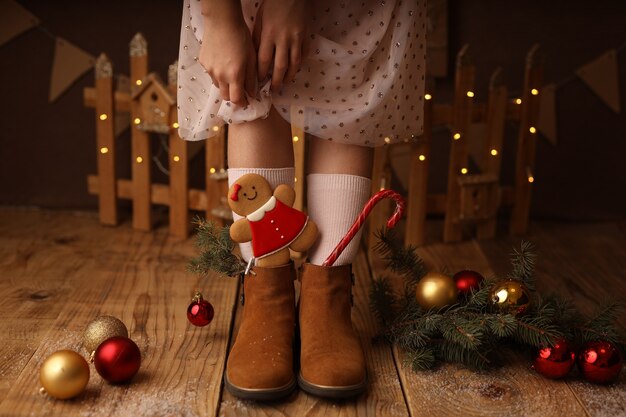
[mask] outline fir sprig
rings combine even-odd
[[[214,271],[227,276],[235,276],[244,270],[245,264],[243,260],[232,252],[236,244],[230,238],[230,230],[228,226],[219,228],[215,223],[197,217],[194,221],[197,227],[196,244],[200,250],[200,255],[190,260],[188,267],[190,271],[201,274],[205,274],[210,271]]]

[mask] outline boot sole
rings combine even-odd
[[[295,377],[289,383],[281,387],[271,388],[260,388],[256,389],[252,388],[245,388],[234,385],[229,381],[226,373],[224,373],[224,383],[227,390],[233,395],[244,400],[269,401],[286,397],[294,391],[297,385]]]
[[[315,384],[308,381],[303,378],[301,372],[298,375],[298,386],[304,391],[315,396],[336,399],[343,399],[357,396],[365,392],[367,385],[367,378],[362,382],[358,384],[349,386],[327,386]]]

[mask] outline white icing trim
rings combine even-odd
[[[260,208],[246,216],[247,219],[254,222],[259,221],[263,218],[266,212],[275,209],[276,199],[273,195],[267,202],[263,204]]]

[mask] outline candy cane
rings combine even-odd
[[[383,190],[376,193],[365,205],[363,209],[347,233],[337,245],[333,251],[324,262],[322,266],[332,266],[340,255],[362,226],[365,220],[375,205],[381,200],[385,198],[389,198],[395,200],[396,206],[393,215],[387,220],[387,228],[393,228],[403,215],[405,208],[405,202],[401,195],[394,191],[390,190]]]

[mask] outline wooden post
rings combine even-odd
[[[293,207],[301,211],[304,211],[305,189],[305,133],[303,129],[292,125],[292,135],[294,154],[295,178],[295,182],[294,186],[296,194],[296,198]]]
[[[541,89],[543,80],[543,63],[540,57],[539,44],[535,44],[527,54],[521,109],[516,166],[514,200],[510,229],[512,234],[520,235],[528,232],[531,195],[532,188],[536,146],[536,124],[539,110]]]
[[[457,177],[463,173],[462,169],[468,170],[468,146],[466,138],[471,120],[475,70],[474,66],[469,62],[468,45],[465,45],[457,56],[455,83],[455,94],[453,110],[452,136],[448,177],[445,220],[444,225],[444,242],[452,242],[461,240],[463,228],[459,221],[460,205],[460,189]]]
[[[407,219],[405,235],[405,245],[422,246],[425,241],[425,230],[428,172],[430,153],[430,144],[432,137],[432,115],[433,101],[432,98],[424,100],[423,133],[411,147],[411,159],[409,171],[408,194]]]
[[[224,187],[220,186],[221,182],[226,181],[224,166],[225,166],[225,126],[220,127],[217,125],[210,127],[217,132],[216,136],[210,138],[205,141],[206,180],[206,196],[207,202],[206,219],[214,222],[219,225],[224,225],[224,218],[215,215],[211,212],[220,206],[223,197],[226,197],[226,192],[222,190]]]
[[[96,120],[97,160],[97,166],[99,182],[99,216],[101,224],[112,225],[117,225],[118,219],[116,198],[117,194],[115,172],[115,129],[114,125],[115,113],[113,94],[113,77],[112,65],[108,57],[103,53],[97,59],[95,65],[95,78],[96,100],[95,110]]]
[[[151,170],[151,151],[149,134],[139,129],[138,124],[134,122],[140,118],[139,101],[134,99],[131,104],[131,156],[133,191],[133,228],[148,231],[152,229],[151,210]],[[130,76],[132,88],[137,88],[147,74],[148,57],[147,52],[147,42],[141,34],[137,33],[130,42]]]
[[[502,150],[507,104],[507,89],[502,76],[502,69],[498,67],[491,77],[489,89],[489,96],[487,106],[487,131],[483,149],[485,161],[485,174],[489,174],[498,180],[496,184],[499,184]],[[489,199],[486,203],[486,212],[493,216],[484,222],[477,224],[477,239],[493,238],[496,232],[497,218],[497,211],[499,204],[499,192],[495,191],[488,194]]]
[[[374,153],[374,157],[372,177],[372,187],[371,196],[382,189],[389,189],[391,180],[391,172],[389,162],[389,146],[386,145],[375,148]],[[389,200],[382,200],[372,210],[369,217],[368,235],[367,244],[368,251],[371,251],[377,243],[376,234],[386,224],[391,205]]]
[[[189,161],[188,154],[187,142],[179,137],[177,130],[178,126],[176,106],[172,106],[170,110],[169,119],[169,151],[168,155],[169,173],[169,179],[170,205],[169,212],[170,234],[185,240],[189,233],[189,196],[188,165]],[[177,74],[177,65],[175,63],[169,66],[168,75],[168,90],[176,95]]]

